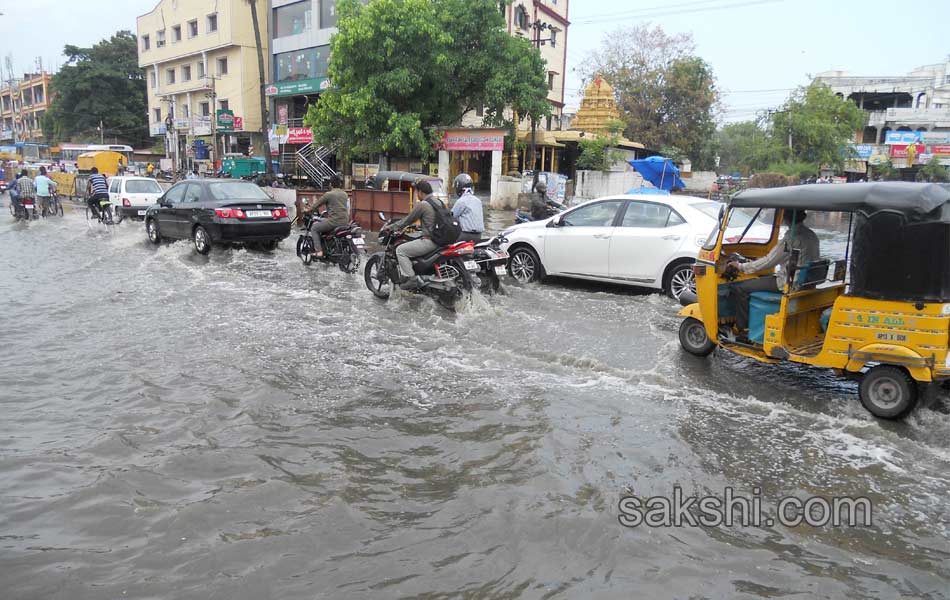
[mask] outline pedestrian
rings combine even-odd
[[[150,161],[147,166],[147,174],[149,177],[153,177],[154,170],[154,166]]]

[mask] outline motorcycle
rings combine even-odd
[[[336,228],[335,230],[322,234],[324,257],[315,259],[323,262],[337,265],[341,271],[352,274],[358,271],[363,256],[366,252],[363,231],[354,221],[348,225]],[[316,244],[310,232],[310,225],[315,220],[319,221],[324,219],[327,213],[325,212],[318,216],[308,214],[304,216],[303,227],[298,238],[296,249],[297,255],[305,265],[310,265],[315,258]]]
[[[501,245],[508,241],[505,237],[499,235],[475,245],[473,259],[479,267],[477,274],[479,281],[478,289],[482,294],[489,295],[496,294],[500,287],[499,275],[507,273],[506,267],[509,256],[507,252],[501,249]]]
[[[411,293],[428,295],[449,310],[454,310],[456,303],[466,291],[471,291],[475,285],[481,285],[475,273],[479,271],[479,265],[473,260],[475,252],[475,242],[466,241],[438,248],[430,254],[412,259],[414,273],[423,277],[424,283]],[[387,219],[383,213],[379,213],[380,219],[386,224],[379,234],[379,242],[383,247],[383,251],[373,254],[367,261],[364,271],[364,280],[368,289],[379,299],[388,300],[395,283],[401,281],[395,249],[401,244],[419,239],[418,235],[389,229],[393,221]]]
[[[545,216],[537,220],[542,220],[553,216],[566,209],[566,206],[556,201],[551,200],[547,200],[546,207]],[[518,208],[515,213],[515,224],[520,224],[534,221],[531,210],[525,210]]]
[[[17,221],[22,220],[27,220],[27,221],[38,218],[37,212],[35,208],[35,199],[27,198],[25,199],[20,199],[18,204],[11,201],[10,206],[11,213]]]

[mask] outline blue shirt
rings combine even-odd
[[[51,185],[54,189],[56,187],[56,183],[45,175],[38,175],[34,180],[37,196],[42,197],[51,197],[50,189]]]
[[[452,209],[452,213],[458,220],[463,232],[470,233],[480,233],[484,232],[484,224],[482,201],[468,190],[456,201]]]

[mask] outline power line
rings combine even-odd
[[[690,7],[699,5],[716,4],[725,0],[696,0],[677,4],[658,5],[638,8],[636,9],[619,11],[611,14],[611,18],[630,16],[636,16],[642,13]],[[580,17],[576,17],[572,23],[581,22],[588,20],[605,18],[603,14],[598,16]]]
[[[696,13],[722,10],[782,2],[784,0],[752,0],[750,1],[733,3],[717,6],[690,8],[684,8],[673,10],[662,10],[631,16],[623,16],[609,15],[572,21],[572,25],[576,26],[633,20],[640,20],[666,16],[672,16],[689,13],[695,14]]]

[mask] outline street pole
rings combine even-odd
[[[539,170],[537,166],[537,144],[536,140],[537,126],[536,116],[532,115],[531,120],[531,140],[530,145],[531,167],[533,174],[533,180],[530,193],[534,193],[536,187],[539,179]],[[541,33],[546,29],[551,29],[550,24],[543,22],[539,19],[532,24],[534,32],[534,36],[531,43],[536,46],[540,53],[541,48],[547,40],[541,38]]]
[[[104,135],[103,122],[104,121],[100,120],[99,128],[100,134],[100,145],[104,145]]]
[[[263,145],[265,165],[265,170],[269,177],[273,175],[273,168],[269,137],[267,129],[267,114],[265,90],[265,67],[258,15],[256,9],[256,0],[249,0],[252,16],[252,21],[254,30],[258,61],[259,73],[259,90],[261,121],[261,132],[263,140]]]

